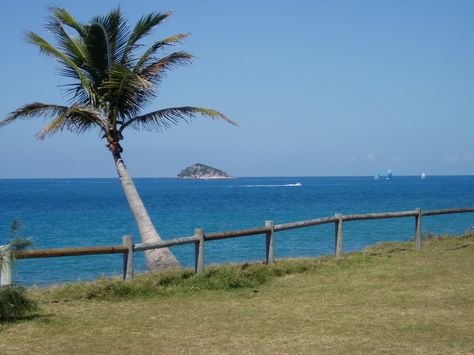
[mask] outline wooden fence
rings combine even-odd
[[[275,233],[288,230],[315,226],[324,224],[335,223],[335,256],[340,257],[343,253],[343,222],[362,220],[415,217],[415,245],[418,252],[422,247],[422,217],[429,216],[474,212],[474,207],[465,208],[447,209],[424,211],[418,208],[413,211],[345,215],[337,214],[335,216],[281,224],[275,224],[271,221],[266,221],[264,226],[250,229],[229,231],[205,234],[202,229],[197,228],[192,236],[154,242],[133,244],[132,236],[123,236],[123,245],[50,249],[14,251],[14,258],[19,259],[76,256],[119,253],[123,254],[123,278],[128,281],[133,279],[133,252],[190,244],[195,244],[195,272],[200,273],[204,272],[205,262],[204,246],[206,242],[223,239],[249,236],[254,235],[265,235],[266,245],[266,264],[271,265],[275,262]],[[0,268],[0,286],[11,284],[11,263],[4,263]]]

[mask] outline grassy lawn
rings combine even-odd
[[[206,275],[197,277],[185,272],[139,277],[130,286],[118,281],[103,280],[92,284],[81,284],[42,290],[30,290],[30,296],[40,302],[41,312],[36,318],[0,325],[0,353],[129,353],[135,351],[143,353],[389,353],[474,353],[474,235],[458,238],[444,238],[425,241],[423,252],[415,253],[413,243],[384,244],[337,259],[330,257],[308,260],[286,260],[269,269],[259,265],[212,268]]]

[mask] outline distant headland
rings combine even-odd
[[[211,167],[207,165],[198,163],[192,165],[181,170],[177,176],[178,178],[187,179],[228,179],[234,177],[219,169]]]

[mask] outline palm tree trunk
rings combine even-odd
[[[130,207],[138,227],[142,242],[160,241],[161,239],[154,227],[124,163],[119,152],[113,153],[113,155],[118,175]],[[145,251],[145,256],[147,269],[151,271],[157,271],[161,270],[179,268],[180,264],[172,253],[168,248],[162,248]]]

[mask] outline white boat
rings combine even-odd
[[[420,179],[421,177],[421,181],[422,180],[426,179],[426,174],[423,172],[421,175]]]
[[[374,177],[375,180],[379,180],[380,176],[380,173],[377,172]]]
[[[392,179],[393,173],[392,175],[392,171],[389,169],[387,172],[386,179],[388,180]]]
[[[302,186],[301,182],[297,182],[295,183],[291,183],[283,185],[284,186],[293,187],[297,187]]]

